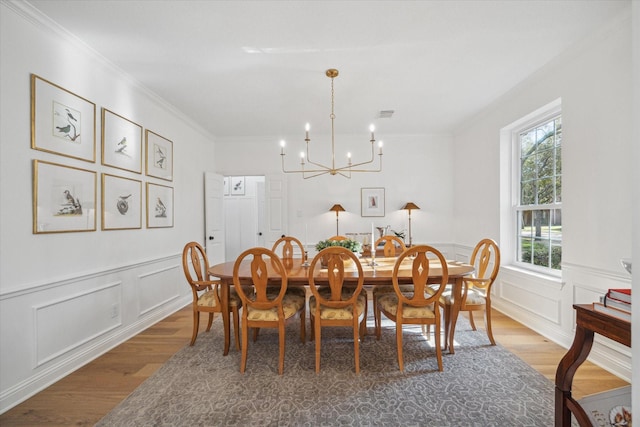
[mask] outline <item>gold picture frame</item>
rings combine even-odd
[[[173,142],[165,138],[150,130],[145,129],[146,151],[146,175],[162,179],[169,181],[173,181]]]
[[[33,160],[33,234],[69,232],[96,231],[96,198],[97,172],[88,170],[39,160]]]
[[[138,229],[142,228],[142,181],[103,173],[102,178],[102,220],[101,224],[102,230],[111,230]]]
[[[95,145],[96,137],[95,117],[96,113],[96,107],[94,103],[66,89],[36,75],[31,73],[31,148],[94,163],[96,159]]]
[[[143,130],[142,126],[128,119],[105,108],[102,108],[101,144],[102,150],[101,162],[104,165],[140,174],[142,171],[142,142]]]
[[[146,192],[147,208],[147,228],[154,228],[173,227],[174,204],[173,189],[174,188],[166,186],[147,182]]]

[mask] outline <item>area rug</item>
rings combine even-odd
[[[371,320],[368,334],[360,349],[360,375],[354,373],[352,334],[348,328],[324,328],[322,334],[321,373],[315,374],[315,342],[301,344],[299,337],[299,322],[295,320],[287,327],[285,370],[282,376],[278,375],[278,339],[276,330],[262,329],[257,342],[250,342],[246,374],[239,373],[240,355],[233,345],[227,357],[222,355],[223,338],[221,319],[216,319],[209,333],[201,333],[193,347],[185,346],[129,396],[99,422],[98,426],[454,426],[553,426],[554,384],[500,345],[491,346],[483,330],[472,331],[466,319],[460,318],[456,332],[456,354],[443,353],[444,372],[438,372],[433,337],[428,341],[421,333],[420,328],[404,328],[404,374],[398,370],[394,324],[385,322],[381,339],[376,341]]]

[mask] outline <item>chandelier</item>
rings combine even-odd
[[[313,161],[310,155],[310,141],[309,133],[310,127],[309,123],[306,124],[305,129],[306,155],[304,151],[300,153],[300,165],[299,169],[289,170],[285,169],[285,140],[280,140],[281,150],[282,171],[285,173],[301,173],[304,179],[310,178],[326,174],[334,175],[338,174],[351,179],[351,172],[380,172],[382,169],[382,148],[383,142],[379,141],[378,145],[379,149],[378,155],[379,159],[377,169],[372,169],[363,168],[363,166],[373,163],[375,158],[374,147],[375,142],[374,131],[374,125],[370,126],[371,159],[353,164],[351,157],[351,152],[347,153],[347,165],[336,168],[335,149],[334,120],[335,120],[334,107],[334,80],[339,74],[337,69],[327,69],[325,75],[331,79],[331,112],[330,116],[331,122],[331,166],[329,166]]]

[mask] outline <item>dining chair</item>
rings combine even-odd
[[[440,327],[441,321],[439,301],[448,281],[448,270],[446,261],[441,253],[435,248],[425,245],[418,245],[410,248],[401,254],[396,261],[392,274],[393,293],[386,293],[378,295],[376,308],[378,312],[377,316],[376,333],[378,341],[381,336],[381,315],[383,314],[396,324],[396,341],[399,370],[404,371],[403,352],[403,328],[404,324],[417,325],[435,325],[435,341],[437,362],[439,371],[443,371],[442,352],[440,338]],[[413,291],[407,292],[402,290],[398,278],[398,273],[403,266],[403,261],[408,257],[411,264]],[[437,284],[428,285],[429,273],[432,260],[434,263],[439,261],[442,273]]]
[[[199,328],[200,312],[210,313],[206,330],[208,332],[212,325],[214,313],[221,313],[222,306],[220,298],[220,281],[211,279],[207,272],[209,268],[208,259],[203,247],[198,242],[191,242],[186,244],[183,250],[182,259],[183,268],[185,276],[191,288],[193,297],[192,308],[193,306],[193,331],[190,346],[194,345],[198,334]],[[229,296],[229,309],[233,319],[236,348],[240,350],[239,327],[239,309],[242,305],[240,298],[235,291],[230,291]]]
[[[271,250],[261,247],[256,247],[243,251],[235,261],[233,271],[233,283],[244,307],[242,315],[242,350],[240,372],[245,373],[248,351],[248,328],[277,328],[279,335],[279,358],[278,371],[281,376],[284,369],[285,341],[285,323],[298,314],[300,318],[301,342],[305,343],[305,298],[296,292],[290,292],[287,286],[287,273],[280,258]],[[242,286],[239,272],[242,264],[246,260],[249,264],[252,290],[249,294]],[[279,284],[279,292],[268,291],[268,285],[270,289]]]
[[[342,241],[347,240],[349,239],[345,236],[337,235],[329,238],[328,240],[335,241]]]
[[[396,257],[402,253],[407,249],[405,244],[399,237],[395,236],[385,235],[376,240],[372,250],[376,250],[381,245],[383,245],[383,253],[385,257]],[[394,293],[393,286],[389,285],[377,285],[372,287],[371,291],[372,293],[372,302],[375,324],[379,321],[377,319],[378,313],[376,306],[377,296],[378,296],[384,293]],[[403,292],[412,290],[411,286],[401,286]]]
[[[311,339],[316,341],[315,347],[316,373],[320,372],[321,348],[321,330],[322,326],[339,327],[346,327],[351,326],[353,330],[355,371],[359,374],[359,341],[364,338],[364,332],[366,327],[367,295],[363,288],[364,282],[364,276],[362,267],[356,255],[348,249],[341,247],[329,247],[320,251],[313,259],[309,268],[309,286],[312,294],[309,300],[309,306],[311,329]],[[357,282],[345,281],[345,260],[350,261],[357,271]],[[325,255],[327,259],[326,278],[314,277],[316,265]],[[352,277],[350,271],[348,277]]]
[[[303,245],[300,240],[294,237],[290,236],[283,236],[275,242],[272,248],[272,251],[278,254],[278,251],[281,246],[282,251],[280,257],[283,259],[290,259],[294,258],[295,250],[296,248],[300,249],[301,257],[304,261],[306,251]]]
[[[492,346],[496,344],[492,333],[491,322],[491,288],[498,274],[500,265],[500,251],[496,242],[491,239],[483,239],[474,247],[469,263],[475,267],[474,273],[470,276],[463,278],[462,296],[459,310],[468,312],[469,320],[473,330],[477,330],[473,317],[473,312],[483,310],[484,314],[485,328]],[[445,327],[445,341],[444,348],[447,349],[450,324],[450,313],[453,302],[451,285],[448,285],[442,295],[439,304],[444,307]]]

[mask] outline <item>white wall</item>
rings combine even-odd
[[[455,134],[456,173],[454,187],[455,242],[462,246],[470,246],[481,238],[488,236],[500,241],[511,231],[501,228],[501,180],[500,131],[504,127],[558,98],[562,98],[563,138],[563,268],[562,280],[524,273],[508,266],[513,259],[512,253],[504,253],[499,283],[494,289],[495,307],[567,347],[572,342],[574,330],[573,303],[592,303],[610,287],[630,287],[632,281],[620,264],[620,258],[631,256],[632,203],[629,195],[634,187],[630,154],[632,146],[631,91],[631,14],[623,14],[605,28],[546,66],[500,99]],[[631,350],[606,342],[595,346],[591,354],[594,361],[625,378],[631,379]]]
[[[453,236],[452,205],[453,163],[451,137],[447,135],[426,135],[404,136],[384,135],[385,140],[382,172],[353,174],[351,179],[339,176],[325,175],[305,180],[298,174],[287,174],[289,225],[288,234],[296,236],[311,246],[320,241],[336,234],[336,216],[328,209],[338,202],[347,210],[339,214],[339,234],[370,232],[372,222],[376,226],[390,225],[393,230],[408,230],[408,215],[400,209],[408,200],[415,203],[422,209],[412,211],[412,228],[413,242],[434,244],[451,243]],[[220,140],[216,142],[216,171],[225,175],[281,174],[281,166],[279,140],[275,138]],[[385,217],[361,217],[361,188],[383,187],[385,191]],[[352,151],[354,161],[367,156],[366,149],[358,153],[353,147],[368,145],[368,134],[358,136],[336,135],[336,157],[341,152]],[[318,135],[313,140],[312,155],[330,154],[330,136]],[[300,148],[287,148],[288,168],[297,168]],[[299,135],[288,139],[303,139]]]
[[[203,172],[208,169],[214,153],[212,138],[177,111],[138,85],[79,42],[38,14],[33,14],[27,4],[1,2],[0,7],[0,87],[2,95],[0,105],[0,323],[0,413],[191,301],[190,292],[183,278],[180,256],[184,243],[190,240],[204,241]],[[106,173],[174,187],[174,228],[146,229],[144,215],[142,230],[100,231],[100,214],[97,218],[97,231],[32,235],[32,159],[38,159],[98,171],[97,207],[100,207],[100,173]],[[96,103],[96,164],[30,149],[30,76],[32,72]],[[100,107],[107,108],[173,141],[174,157],[174,181],[168,182],[103,166],[100,162]]]

